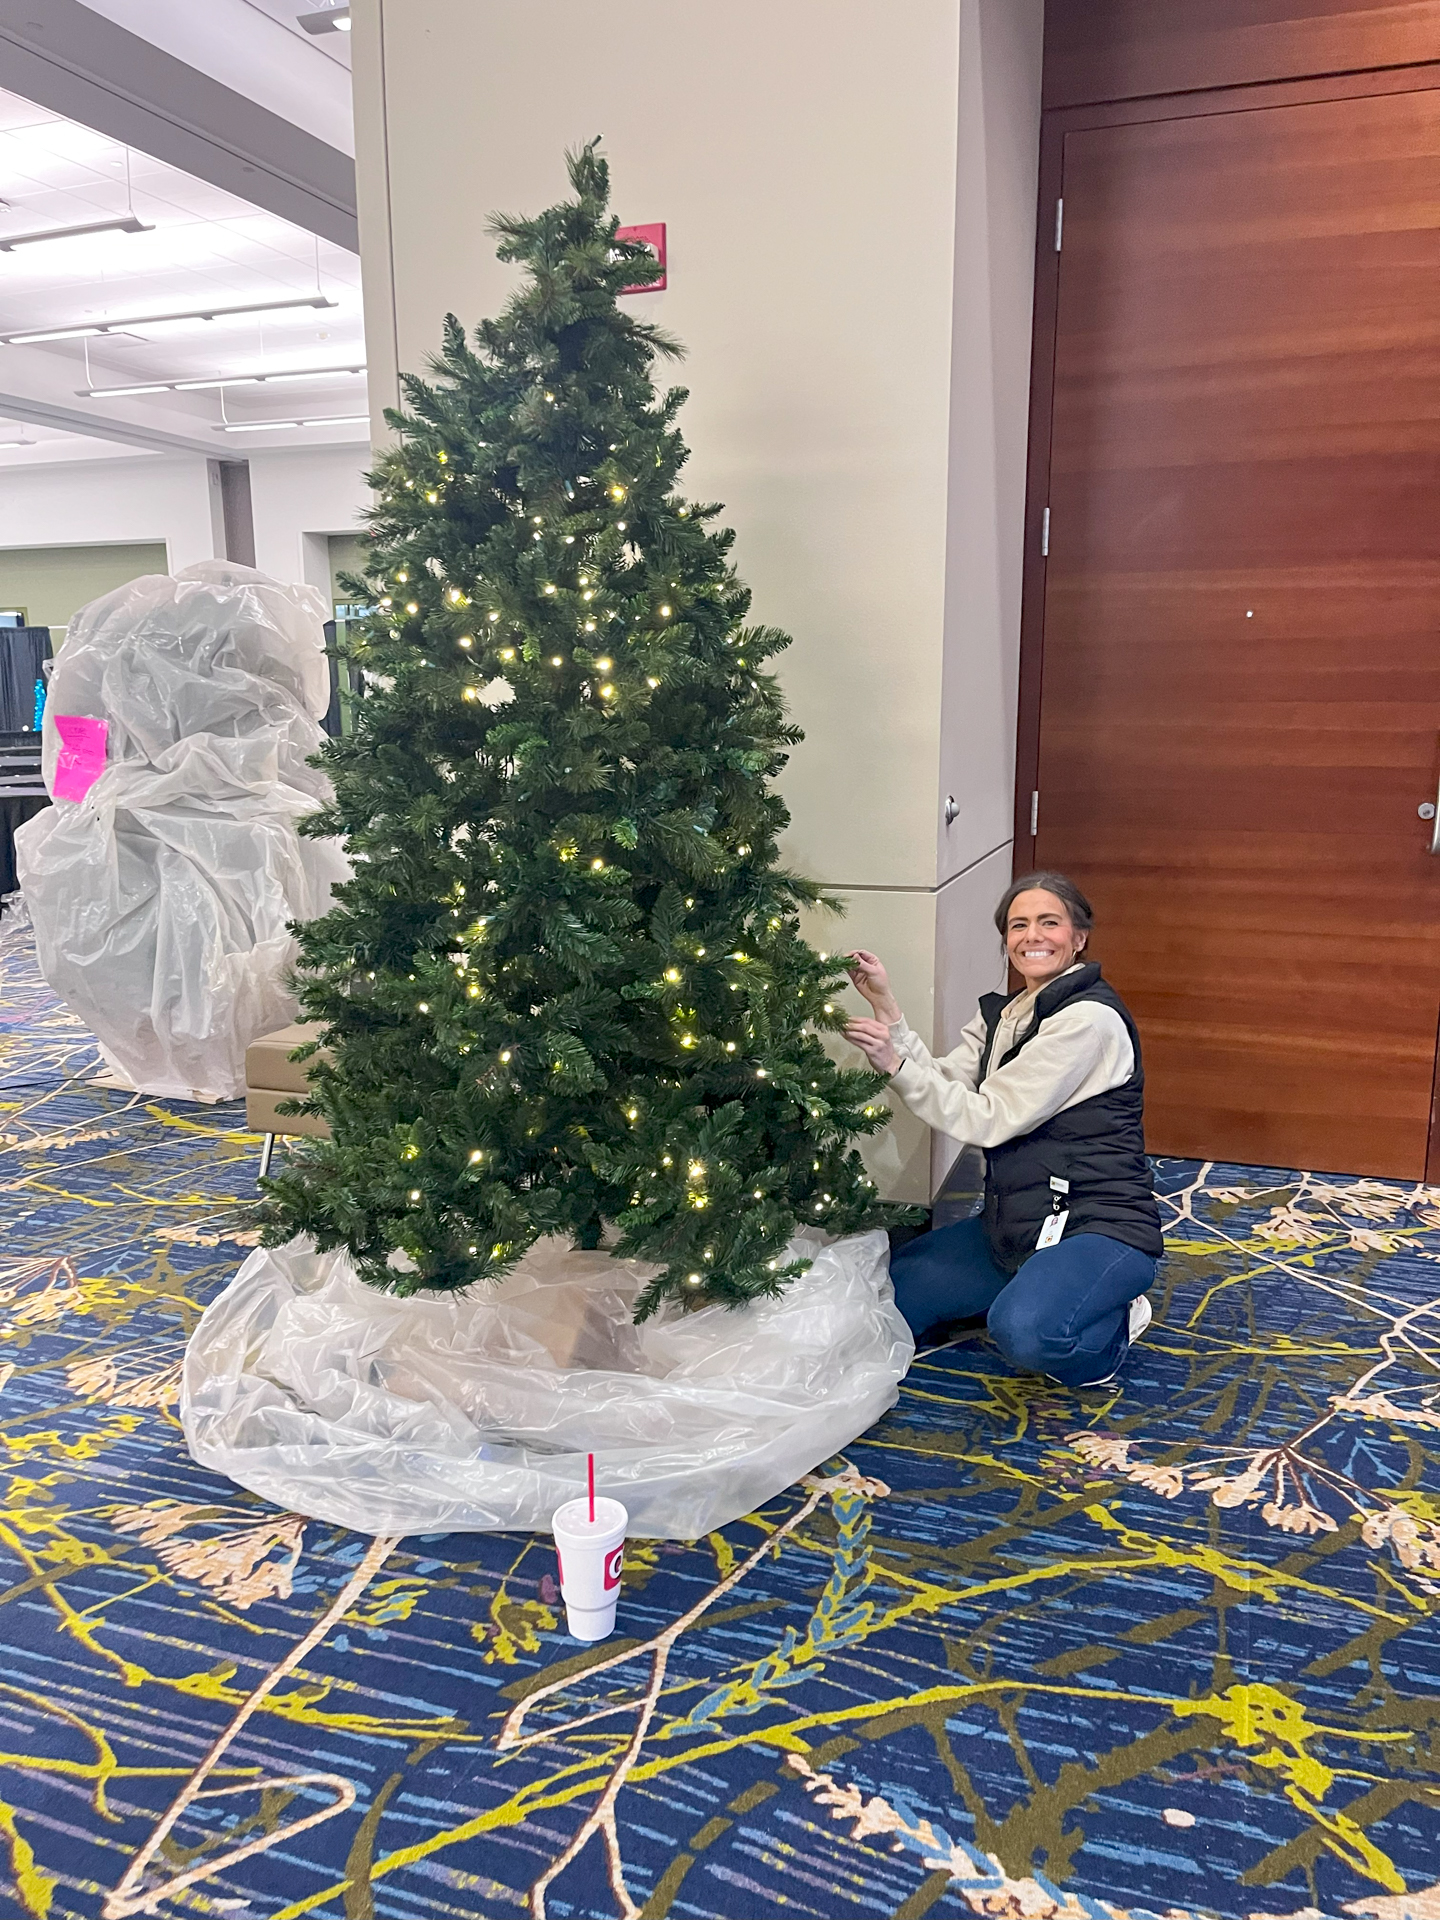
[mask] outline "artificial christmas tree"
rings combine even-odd
[[[496,219],[500,259],[521,263],[526,279],[499,319],[478,327],[473,348],[452,316],[429,383],[406,377],[407,411],[388,415],[399,441],[377,464],[366,590],[377,609],[349,643],[366,688],[353,734],[324,748],[336,800],[305,831],[344,836],[356,870],[329,914],[301,929],[302,1005],[327,1033],[312,1102],[334,1137],[297,1145],[287,1171],[268,1185],[267,1242],[305,1231],[324,1249],[345,1246],[364,1280],[399,1292],[459,1288],[500,1276],[544,1233],[646,1259],[662,1269],[636,1305],[641,1319],[665,1297],[736,1303],[776,1292],[806,1265],[785,1252],[800,1225],[843,1235],[905,1214],[880,1203],[852,1141],[887,1124],[878,1076],[834,1065],[817,1034],[839,1028],[843,969],[800,937],[798,916],[821,892],[779,865],[776,841],[789,816],[770,784],[797,739],[766,664],[789,640],[745,621],[751,599],[727,563],[733,536],[676,489],[687,451],[674,424],[685,391],[654,392],[651,363],[678,348],[616,300],[660,272],[645,249],[616,242],[606,164],[593,143],[568,162],[575,196],[532,219]]]

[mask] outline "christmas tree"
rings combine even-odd
[[[525,269],[521,289],[471,343],[451,316],[429,381],[405,377],[406,409],[387,415],[398,439],[376,466],[366,583],[345,584],[376,607],[346,646],[366,682],[353,733],[323,749],[336,797],[304,830],[344,836],[355,870],[326,917],[300,928],[302,1007],[327,1035],[308,1108],[326,1117],[332,1139],[295,1142],[286,1171],[267,1186],[266,1240],[307,1232],[323,1248],[346,1246],[365,1281],[406,1294],[497,1279],[544,1233],[659,1264],[636,1317],[673,1295],[691,1303],[772,1295],[808,1264],[785,1253],[800,1226],[841,1234],[909,1215],[880,1202],[852,1142],[888,1122],[875,1074],[837,1068],[817,1035],[840,1027],[843,969],[800,937],[799,912],[823,896],[779,864],[776,842],[789,817],[771,784],[797,739],[767,664],[789,639],[746,620],[751,598],[727,562],[733,535],[676,488],[687,451],[674,424],[685,390],[656,395],[651,366],[678,347],[616,298],[659,275],[649,251],[617,241],[605,162],[593,144],[568,160],[574,197],[531,219],[496,218],[499,257]]]

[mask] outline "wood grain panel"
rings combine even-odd
[[[1073,106],[1179,92],[1398,66],[1440,59],[1440,4],[1435,0],[1046,0],[1044,106]]]
[[[1039,861],[1074,872],[1098,907],[1096,951],[1138,1017],[1146,1045],[1152,1151],[1416,1178],[1425,1171],[1440,1000],[1440,866],[1417,806],[1435,797],[1440,763],[1440,93],[1431,89],[1069,132],[1064,145],[1065,228],[1056,324],[1039,758]]]

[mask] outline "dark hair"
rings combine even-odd
[[[1007,933],[1010,908],[1018,895],[1031,890],[1045,890],[1056,896],[1066,907],[1073,925],[1078,932],[1089,933],[1093,926],[1093,910],[1087,898],[1068,877],[1055,871],[1041,870],[1015,879],[1007,889],[996,908],[994,916],[995,925],[1004,940]]]

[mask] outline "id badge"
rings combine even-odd
[[[1053,1246],[1061,1240],[1068,1217],[1068,1208],[1062,1211],[1052,1213],[1046,1217],[1037,1240],[1037,1250]]]
[[[1051,1190],[1052,1210],[1043,1223],[1036,1243],[1037,1251],[1057,1244],[1061,1240],[1068,1217],[1069,1210],[1066,1200],[1070,1190],[1068,1181],[1052,1174],[1049,1182]]]

